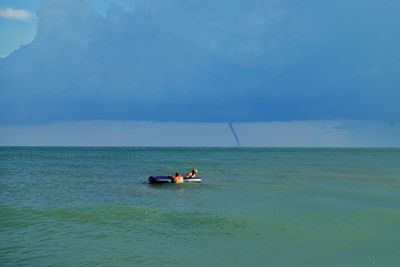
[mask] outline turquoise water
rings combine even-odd
[[[0,266],[257,266],[400,266],[400,149],[267,149],[207,148],[4,148],[0,149]],[[199,168],[203,184],[163,185],[149,185],[146,178],[150,175],[163,175],[187,171],[194,167]]]

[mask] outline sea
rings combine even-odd
[[[386,266],[400,266],[400,149],[335,148],[190,148],[87,147],[0,147],[0,266],[308,266]],[[196,167],[203,182],[198,183],[152,185],[147,182],[150,175],[168,175],[187,172]]]

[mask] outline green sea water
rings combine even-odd
[[[20,148],[2,147],[0,151],[0,266],[400,266],[400,149],[314,149],[206,148]],[[146,182],[149,175],[167,175],[179,171],[183,173],[195,167],[199,169],[203,184],[151,185]]]

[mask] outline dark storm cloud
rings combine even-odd
[[[361,119],[396,120],[400,115],[399,69],[400,65],[400,40],[399,27],[400,20],[395,11],[400,9],[400,4],[394,1],[337,1],[333,2],[254,0],[244,2],[235,0],[197,1],[125,0],[126,7],[111,5],[105,17],[96,13],[84,0],[49,1],[45,0],[38,13],[38,33],[33,42],[21,48],[8,57],[0,60],[0,123],[23,123],[70,120],[101,119],[119,120],[123,119],[173,121],[250,121],[322,119]]]

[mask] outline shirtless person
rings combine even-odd
[[[189,172],[185,175],[185,179],[195,178],[198,172],[198,170],[196,169],[191,169],[193,170]]]
[[[185,178],[182,176],[177,172],[175,175],[175,176],[172,177],[172,182],[178,184],[183,183],[184,181],[183,179]]]

